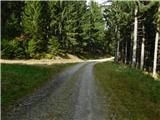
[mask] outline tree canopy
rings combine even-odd
[[[50,54],[50,56],[58,55],[67,53],[76,54],[105,54],[106,50],[105,37],[104,24],[103,17],[100,6],[95,2],[91,1],[89,5],[86,4],[86,1],[47,1],[49,2],[41,1],[23,1],[19,2],[2,2],[2,11],[5,11],[7,8],[13,10],[14,10],[12,15],[9,10],[2,15],[2,22],[6,24],[2,29],[2,44],[4,41],[4,45],[10,44],[10,47],[13,47],[10,43],[14,42],[18,48],[22,46],[23,43],[23,48],[24,50],[22,55],[18,56],[12,56],[12,52],[17,53],[16,49],[8,50],[10,49],[2,49],[3,54],[2,55],[3,58],[43,58],[46,54]],[[20,15],[15,16],[15,12]],[[14,7],[18,5],[21,7]],[[13,33],[15,35],[9,35]]]

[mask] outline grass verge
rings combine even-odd
[[[25,97],[38,89],[42,86],[48,82],[46,81],[53,79],[59,72],[74,64],[65,64],[47,65],[31,65],[13,64],[1,64],[1,87],[2,85],[1,94],[1,102],[2,112],[5,112],[9,110],[17,103]]]
[[[106,109],[108,110],[110,117],[110,119],[114,119],[119,120],[159,120],[160,118],[160,81],[156,81],[148,75],[144,75],[141,71],[133,69],[130,68],[122,65],[118,65],[111,62],[108,62],[104,63],[100,63],[95,65],[94,69],[96,81],[101,95],[103,95],[107,105]]]

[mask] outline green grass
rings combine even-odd
[[[27,96],[38,89],[42,86],[48,82],[46,81],[53,79],[59,72],[74,64],[66,64],[48,65],[31,65],[13,64],[1,64],[1,88],[2,86],[1,93],[1,100],[2,110],[3,112],[7,111],[13,107],[13,105],[14,105]]]
[[[133,69],[130,68],[123,65],[118,65],[111,62],[108,62],[104,63],[100,63],[95,65],[94,69],[96,81],[101,95],[104,96],[104,99],[108,105],[109,106],[105,108],[108,109],[110,115],[114,115],[116,119],[117,120],[159,120],[160,118],[160,81],[157,81],[147,75],[144,75],[141,71]]]

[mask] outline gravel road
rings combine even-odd
[[[6,114],[2,116],[2,120],[107,120],[107,112],[106,110],[105,112],[103,99],[97,94],[96,83],[95,85],[94,77],[92,73],[93,71],[93,67],[96,62],[84,62],[76,65],[63,72],[64,73],[59,74],[56,79],[51,81],[45,86],[35,93],[34,93],[29,97],[16,106],[13,110]]]

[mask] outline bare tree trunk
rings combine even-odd
[[[115,60],[116,63],[118,63],[120,54],[119,56],[120,53],[119,50],[119,44],[120,44],[119,40],[117,40],[116,47]]]
[[[134,28],[134,36],[133,47],[133,51],[132,62],[132,66],[135,67],[136,63],[136,56],[137,42],[137,31],[138,25],[138,21],[137,17],[138,9],[139,8],[135,7],[135,15]]]
[[[130,40],[131,38],[130,44],[129,51],[131,51],[129,54],[129,64],[131,67],[132,63],[132,56],[133,52],[132,49],[133,51],[132,47],[133,49],[133,44],[132,39],[133,41],[133,35],[131,33]]]
[[[119,60],[119,55],[120,57],[119,52],[119,45],[120,43],[119,38],[119,34],[117,26],[116,25],[115,32],[116,33],[117,33],[116,38],[117,42],[116,45],[116,49],[115,58],[115,62],[118,62]]]
[[[125,64],[127,64],[127,58],[128,60],[127,56],[128,58],[127,53],[128,53],[127,48],[127,42],[126,40],[125,51]]]
[[[157,57],[158,45],[159,35],[158,31],[156,32],[155,43],[154,55],[153,66],[153,77],[156,77],[156,73],[157,65]]]
[[[140,62],[141,60],[140,65],[140,69],[143,70],[144,64],[144,55],[145,43],[145,39],[144,28],[144,24],[142,30],[143,30],[143,34],[141,46],[141,58]]]
[[[159,27],[157,22],[157,29],[156,33],[155,42],[154,54],[153,67],[153,77],[157,78],[156,77],[158,76],[156,76],[157,62],[157,57],[158,47],[159,33]],[[159,5],[158,12],[160,12],[160,7]]]
[[[119,55],[120,57],[119,52],[119,44],[120,44],[119,40],[117,40],[117,44],[116,53],[116,62],[120,61],[119,60]]]

